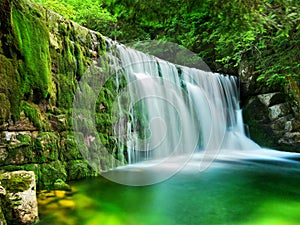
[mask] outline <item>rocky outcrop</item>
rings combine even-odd
[[[0,208],[0,220],[1,224],[14,224],[27,225],[35,223],[38,219],[38,209],[37,204],[36,191],[35,174],[31,171],[16,171],[14,172],[8,172],[0,174],[0,199],[1,203]]]
[[[72,127],[72,109],[73,98],[79,81],[85,70],[96,63],[97,57],[105,51],[105,41],[101,35],[63,18],[59,15],[27,0],[0,0],[1,7],[0,40],[0,152],[0,169],[5,171],[24,170],[35,172],[38,187],[53,185],[58,181],[66,181],[95,175],[95,172],[87,164],[80,153],[79,148],[86,148],[77,143]]]
[[[288,86],[283,90],[275,86],[268,86],[263,82],[256,81],[257,76],[255,76],[250,66],[244,65],[240,72],[241,84],[243,107],[244,121],[248,126],[250,131],[250,137],[256,142],[262,146],[282,150],[300,152],[300,114],[298,94],[299,85],[296,84],[294,80],[289,82],[295,86]]]

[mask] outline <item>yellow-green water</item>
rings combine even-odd
[[[208,169],[202,172],[195,170],[184,171],[163,182],[151,186],[135,187],[120,185],[99,177],[72,183],[74,193],[59,191],[48,193],[41,193],[39,197],[40,217],[39,224],[74,225],[197,225],[300,225],[300,164],[296,158],[291,161],[283,161],[260,159],[253,160],[218,160]]]

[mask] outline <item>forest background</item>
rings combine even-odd
[[[55,0],[33,0],[86,27],[99,32],[104,35],[125,44],[133,41],[150,40],[159,40],[177,43],[197,54],[203,59],[214,72],[228,73],[237,75],[240,64],[246,61],[253,72],[255,79],[263,82],[270,86],[277,86],[283,89],[291,79],[299,83],[300,65],[300,27],[299,0],[198,0],[194,1],[184,0],[158,0],[154,1],[136,0],[67,0],[63,1]]]

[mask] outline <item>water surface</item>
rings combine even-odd
[[[72,187],[78,191],[69,197],[67,193],[56,192],[57,199],[50,201],[45,205],[40,205],[40,224],[73,225],[174,225],[285,225],[300,225],[300,170],[299,155],[295,154],[279,153],[269,150],[258,152],[220,155],[206,171],[199,172],[199,158],[195,157],[184,170],[167,180],[154,185],[138,187],[128,186],[115,183],[100,177],[85,180],[72,183]],[[142,170],[130,168],[130,174],[142,173]]]

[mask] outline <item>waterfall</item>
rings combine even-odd
[[[222,149],[242,150],[260,148],[245,136],[241,110],[239,106],[239,81],[237,77],[208,72],[171,63],[158,58],[107,40],[109,46],[108,54],[110,58],[110,66],[117,75],[117,81],[121,75],[126,77],[127,85],[123,90],[119,90],[118,97],[115,104],[115,110],[119,119],[114,128],[115,135],[118,136],[119,149],[124,150],[122,146],[126,146],[126,155],[128,163],[135,163],[147,160],[157,160],[172,156],[184,155],[191,155],[195,152],[202,152],[213,157]],[[121,100],[125,98],[131,99],[125,103]]]
[[[107,46],[106,54],[94,61],[95,67],[91,66],[80,80],[73,103],[72,116],[74,134],[83,157],[95,171],[110,180],[123,184],[137,186],[148,185],[163,181],[180,171],[194,158],[202,171],[209,167],[214,160],[225,153],[229,156],[232,152],[257,149],[261,148],[245,135],[242,114],[239,104],[239,79],[234,76],[225,75],[181,65],[167,61],[152,55],[146,54],[110,40],[106,38]],[[127,164],[126,169],[122,170],[124,164]],[[111,168],[118,168],[111,171],[107,171]],[[127,173],[128,169],[132,169],[131,173]],[[192,59],[192,54],[187,56]]]

